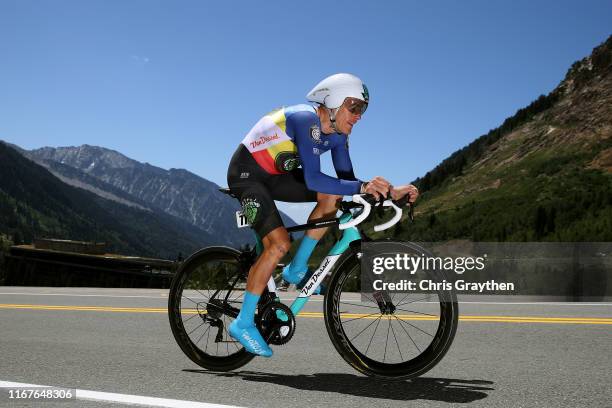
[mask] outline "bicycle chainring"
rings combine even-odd
[[[259,314],[257,325],[260,332],[268,344],[280,345],[284,345],[293,337],[296,326],[295,316],[289,307],[282,303],[274,301],[264,306]]]

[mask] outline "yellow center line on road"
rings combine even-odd
[[[18,304],[0,304],[0,309],[17,309],[40,310],[54,310],[77,311],[93,311],[116,312],[146,313],[167,313],[168,309],[166,308],[154,308],[132,307],[121,307],[99,306],[75,306],[53,305],[40,305]]]
[[[465,322],[493,322],[516,323],[540,323],[563,324],[581,324],[612,325],[612,318],[603,317],[555,317],[533,316],[508,316],[486,315],[481,316],[473,315],[461,315],[458,320]],[[22,304],[0,304],[0,309],[27,310],[46,310],[79,311],[115,312],[132,313],[168,313],[167,308],[129,307],[93,306],[40,305]],[[434,321],[439,319],[438,316],[423,315],[415,314],[396,314],[395,317],[402,320],[427,321]],[[381,314],[355,313],[341,313],[342,318],[351,319],[363,318],[366,319],[378,319]],[[323,312],[301,312],[297,317],[310,318],[323,318]],[[191,308],[181,310],[185,314],[194,314],[198,313],[196,309]]]

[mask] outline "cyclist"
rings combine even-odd
[[[369,93],[367,87],[357,76],[341,73],[325,78],[308,93],[307,99],[318,106],[297,105],[274,110],[259,120],[246,136],[235,152],[229,165],[227,178],[230,189],[239,199],[248,222],[263,240],[263,251],[249,272],[242,308],[238,316],[229,327],[229,333],[251,353],[268,357],[273,353],[255,326],[254,316],[258,301],[275,267],[290,248],[290,240],[273,200],[291,202],[317,202],[309,217],[309,221],[334,216],[336,212],[336,203],[345,195],[364,193],[387,196],[397,199],[410,192],[412,202],[418,194],[416,187],[410,185],[394,188],[381,176],[366,182],[357,179],[354,174],[348,150],[348,139],[353,127],[361,118],[369,104]],[[298,283],[306,277],[308,258],[328,228],[320,228],[307,231],[292,262],[283,272],[283,278],[291,283]],[[320,154],[330,151],[337,178],[322,173],[320,167]]]

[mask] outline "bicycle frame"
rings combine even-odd
[[[355,227],[349,227],[343,231],[341,238],[335,243],[316,270],[312,275],[291,305],[290,308],[294,315],[297,315],[307,303],[310,297],[320,285],[324,279],[333,269],[340,256],[348,249],[351,242],[362,239],[361,232]],[[345,213],[341,217],[331,220],[315,222],[286,228],[288,232],[302,231],[332,225],[342,224],[350,222],[353,218],[352,213]],[[276,284],[273,277],[270,277],[267,286],[270,293],[275,295],[276,291]],[[257,242],[256,245],[256,252],[258,256],[263,250],[263,244],[258,234],[255,234]]]

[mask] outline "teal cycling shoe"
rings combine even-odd
[[[282,276],[285,281],[290,283],[295,284],[298,289],[302,289],[311,277],[313,273],[312,271],[307,269],[303,271],[297,272],[293,272],[289,270],[291,265],[288,265],[283,268]],[[322,284],[316,288],[313,294],[318,295],[324,293],[324,289]]]
[[[265,357],[270,357],[274,354],[272,350],[265,341],[255,325],[244,327],[240,327],[240,323],[239,319],[235,319],[230,325],[228,329],[230,335],[242,344],[248,352]]]

